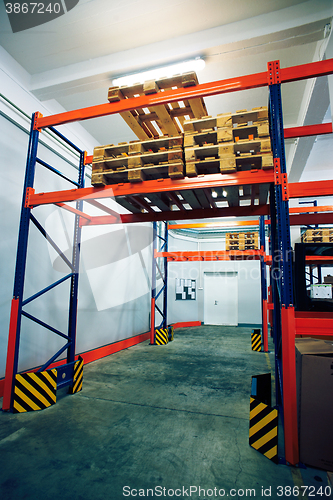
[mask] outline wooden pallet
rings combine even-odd
[[[194,119],[184,122],[184,144],[186,167],[186,175],[195,176],[199,174],[223,172],[230,173],[240,170],[259,169],[266,169],[273,168],[273,159],[269,134],[268,113],[267,107],[254,108],[250,111],[242,110],[234,114],[230,113],[221,114],[214,117],[208,117],[198,120]]]
[[[93,172],[100,172],[103,170],[113,170],[143,166],[147,164],[152,164],[169,163],[183,161],[183,149],[174,149],[172,150],[168,150],[156,152],[147,152],[146,154],[138,155],[110,157],[106,156],[97,158],[93,161],[92,168]]]
[[[250,111],[244,110],[237,111],[235,114],[227,113],[219,114],[215,117],[208,116],[201,119],[192,119],[184,122],[184,130],[185,134],[192,134],[205,133],[222,129],[244,129],[252,127],[257,129],[258,133],[257,137],[268,136],[269,134],[268,121],[268,107],[260,107],[258,108],[254,108]]]
[[[261,125],[248,125],[241,127],[234,128],[230,127],[220,128],[216,130],[197,133],[185,133],[184,143],[184,147],[193,147],[232,142],[265,138],[269,139],[269,127],[268,123],[264,123]]]
[[[238,250],[257,250],[259,249],[257,245],[255,244],[244,244],[240,243],[237,245],[227,245],[226,243],[226,249],[227,251]]]
[[[308,229],[303,234],[300,240],[304,243],[332,243],[333,241],[333,229]]]
[[[186,161],[186,174],[188,177],[192,177],[203,174],[218,173],[232,173],[238,171],[252,170],[265,169],[269,169],[273,167],[273,155],[268,153],[269,154],[264,154],[244,156],[222,156],[219,158],[210,157],[199,160],[190,161]]]
[[[140,108],[133,110],[119,113],[140,140],[145,140],[166,135],[171,136],[178,135],[183,132],[183,125],[186,118],[192,119],[193,118],[199,119],[207,115],[206,105],[201,97],[187,100],[145,108]],[[116,87],[110,87],[108,91],[108,98],[109,102],[113,102],[128,98],[160,92],[177,88],[182,88],[199,84],[195,71],[176,76],[149,81],[142,84],[136,84],[132,86]]]
[[[106,168],[98,172],[92,172],[91,182],[93,186],[98,187],[106,185],[116,184],[130,182],[139,182],[147,180],[160,179],[169,177],[178,179],[184,177],[184,166],[183,162],[177,162],[169,163],[156,164],[147,164],[141,167],[137,166],[132,168],[108,169]]]
[[[116,158],[139,155],[155,153],[178,149],[183,149],[183,135],[173,137],[166,137],[144,141],[138,141],[122,142],[117,145],[109,144],[111,145],[99,146],[94,148],[93,157],[93,162],[99,161],[103,158]]]
[[[259,249],[259,236],[258,232],[245,232],[243,233],[226,233],[226,250],[242,250]]]

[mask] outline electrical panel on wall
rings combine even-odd
[[[196,300],[196,280],[188,279],[178,279],[178,277],[175,281],[176,291],[176,300]]]

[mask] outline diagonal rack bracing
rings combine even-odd
[[[333,74],[333,58],[323,61],[287,68],[279,68],[278,60],[268,64],[267,70],[260,73],[168,91],[162,93],[142,96],[45,117],[37,113],[33,116],[27,165],[27,181],[24,188],[20,231],[17,256],[21,263],[15,276],[14,293],[12,304],[7,360],[3,409],[8,410],[12,409],[13,380],[16,375],[22,310],[26,252],[28,240],[29,224],[33,208],[41,205],[56,204],[75,213],[76,220],[74,240],[79,243],[81,229],[86,225],[208,218],[235,215],[271,216],[272,252],[280,257],[272,264],[274,315],[274,330],[276,351],[276,378],[280,383],[277,403],[283,408],[286,462],[297,465],[299,459],[296,396],[295,353],[294,345],[296,326],[292,289],[292,269],[290,259],[290,218],[297,217],[296,223],[301,223],[302,217],[308,218],[312,215],[289,215],[288,197],[324,196],[333,194],[333,181],[292,184],[288,185],[284,148],[284,138],[333,132],[331,124],[321,124],[284,130],[281,100],[281,84],[304,79]],[[33,186],[39,130],[54,126],[166,103],[239,91],[259,87],[269,87],[270,130],[274,160],[274,169],[265,171],[260,170],[240,172],[232,174],[214,174],[196,178],[176,180],[167,179],[131,184],[114,185],[101,188],[83,188],[84,153],[80,151],[81,159],[80,180],[75,184],[75,189],[45,193],[35,193]],[[211,189],[226,186],[255,186],[268,186],[270,194],[270,206],[265,203],[248,207],[217,208],[208,194]],[[64,346],[68,350],[67,361],[72,362],[75,348],[79,253],[74,251],[71,270],[71,296],[69,308],[69,334],[64,335],[69,345]],[[111,197],[130,210],[130,214],[120,215],[107,208],[102,201]],[[86,204],[93,204],[102,210],[101,216],[92,216],[82,210]],[[157,212],[147,203],[142,211],[143,199],[148,195],[154,196],[154,205],[159,206]],[[187,208],[176,199],[176,192],[182,192],[191,209]],[[332,214],[316,214],[317,220],[332,221]],[[178,204],[178,211],[169,209],[172,202]],[[77,201],[76,209],[65,203]]]

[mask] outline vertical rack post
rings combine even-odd
[[[27,194],[34,184],[39,132],[35,127],[37,118],[40,113],[34,113],[32,117],[31,124],[27,157],[25,178],[23,192],[18,240],[16,263],[12,304],[10,318],[7,355],[5,377],[5,383],[2,409],[7,411],[12,409],[13,401],[13,392],[15,379],[18,369],[18,361],[22,313],[22,305],[27,255],[30,215],[31,209],[26,206],[26,200]]]
[[[151,303],[151,317],[150,340],[150,344],[153,345],[155,340],[155,309],[156,287],[156,260],[157,238],[157,224],[155,220],[153,223],[153,234],[152,257],[152,280]]]
[[[276,237],[277,231],[276,227],[277,225],[275,205],[275,191],[274,186],[271,186],[270,191],[270,254],[272,257],[272,263],[270,267],[270,282],[273,306],[272,315],[272,323],[275,354],[275,368],[276,390],[276,404],[280,409],[282,415],[283,409],[283,398],[282,375],[282,349],[281,326],[280,300],[279,296],[278,281],[280,273],[278,263],[274,257],[278,252]]]
[[[168,262],[167,257],[164,257],[164,279],[163,300],[163,328],[167,328],[167,296],[168,274]],[[164,243],[163,248],[164,252],[168,252],[168,224],[169,223],[165,222],[164,233]]]
[[[269,102],[271,138],[274,161],[274,171],[275,181],[274,186],[271,190],[271,208],[274,213],[272,228],[273,251],[272,256],[272,278],[276,281],[275,305],[280,313],[280,324],[276,335],[277,341],[281,340],[282,392],[285,447],[285,460],[294,465],[298,463],[299,459],[296,382],[295,341],[295,319],[293,303],[292,264],[292,254],[290,232],[288,189],[285,154],[280,75],[279,61],[275,61],[268,64]]]
[[[260,258],[261,274],[261,287],[262,309],[262,329],[264,348],[264,352],[268,352],[268,321],[267,314],[268,310],[267,303],[267,279],[266,274],[265,251],[265,217],[260,215],[259,222],[259,229],[260,249],[262,253]]]
[[[162,225],[157,226],[157,224],[154,220],[153,225],[153,247],[152,270],[152,284],[151,307],[151,317],[150,340],[150,344],[155,344],[155,311],[158,311],[162,318],[161,322],[158,328],[167,328],[167,276],[168,272],[167,261],[167,257],[163,257],[163,272],[159,265],[158,260],[159,257],[156,256],[158,241],[161,242],[158,251],[161,252],[168,252],[168,226],[167,222],[164,222],[165,226],[164,233],[162,237]],[[156,280],[157,270],[163,282],[162,286],[157,293],[157,285]],[[162,310],[157,304],[157,300],[161,294],[162,296]]]
[[[70,293],[69,311],[68,332],[68,336],[70,340],[70,344],[67,351],[67,363],[72,363],[75,359],[76,333],[78,300],[79,267],[80,261],[81,230],[80,223],[80,215],[75,215],[73,243],[72,259],[72,263],[74,270],[71,278]],[[78,181],[79,188],[84,188],[84,179],[85,165],[84,160],[85,156],[85,152],[80,152],[80,159]],[[76,209],[81,212],[83,208],[83,200],[78,200],[76,203]]]

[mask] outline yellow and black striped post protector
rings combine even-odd
[[[15,382],[14,392],[13,413],[21,413],[31,411],[42,410],[56,403],[57,377],[57,369],[52,369],[41,372],[31,372],[15,375]]]
[[[164,345],[168,343],[169,341],[169,335],[168,328],[165,329],[161,328],[155,330],[155,345]]]
[[[262,343],[260,329],[253,329],[251,335],[251,344],[252,350],[257,351],[261,351],[261,347]]]
[[[168,338],[169,342],[174,340],[174,327],[175,326],[171,325],[169,326],[168,327]]]
[[[249,438],[249,445],[255,449],[273,462],[278,463],[278,413],[277,409],[271,407],[251,397],[250,400],[250,415]]]
[[[83,367],[84,363],[83,359],[80,355],[78,359],[75,363],[74,366],[73,382],[73,386],[69,388],[69,392],[70,394],[74,394],[82,390],[83,378]]]

